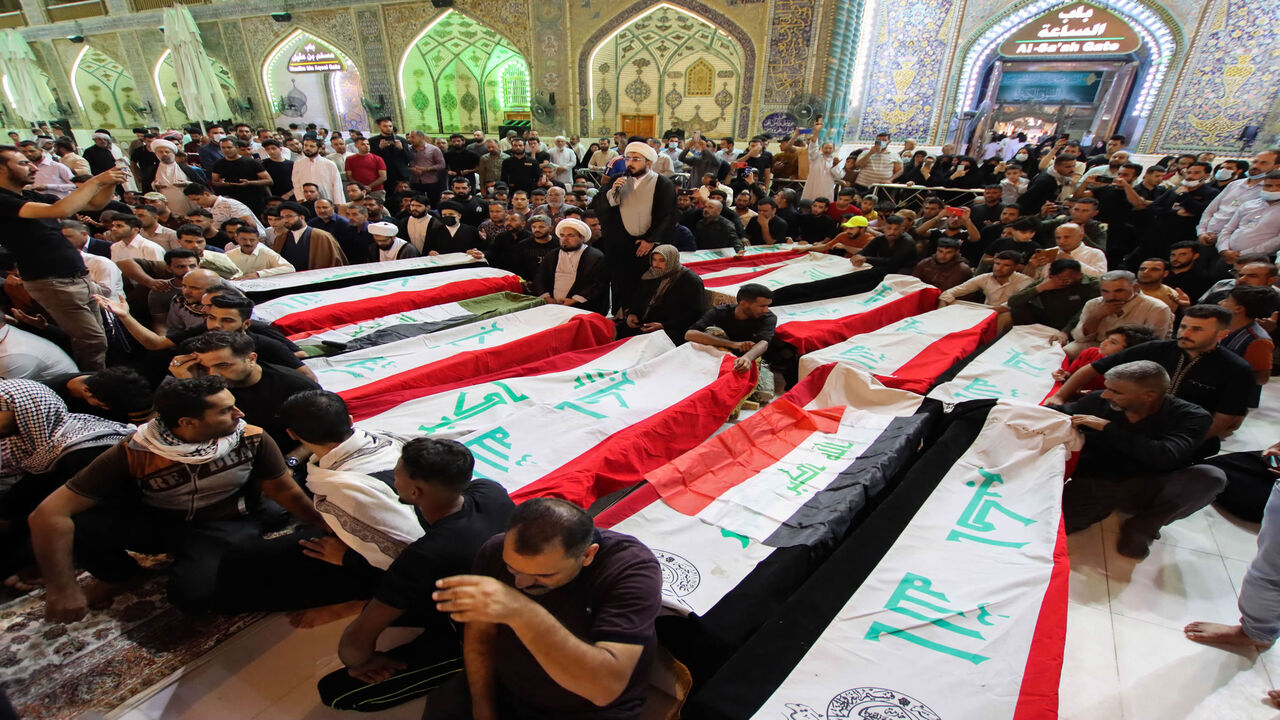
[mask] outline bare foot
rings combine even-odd
[[[141,580],[122,583],[110,583],[95,578],[91,578],[81,586],[85,595],[88,607],[95,610],[102,610],[110,607],[117,596],[137,587]]]
[[[1280,690],[1269,690],[1268,693],[1267,698],[1273,705],[1280,706]]]
[[[1261,650],[1269,649],[1273,643],[1262,643],[1251,638],[1244,633],[1240,625],[1232,626],[1207,622],[1193,622],[1184,627],[1184,632],[1187,638],[1193,641],[1206,644],[1246,647],[1251,647]]]
[[[348,602],[296,611],[289,613],[289,621],[292,626],[298,628],[315,628],[360,613],[365,605],[365,601],[358,600]]]

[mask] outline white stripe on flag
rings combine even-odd
[[[886,276],[883,282],[871,291],[843,297],[791,305],[775,306],[770,308],[777,318],[778,328],[789,322],[804,322],[839,319],[868,312],[919,291],[932,287],[916,278],[902,275],[891,274]]]
[[[296,343],[303,345],[320,345],[326,342],[346,344],[356,339],[382,329],[398,325],[444,322],[456,318],[462,318],[474,314],[458,303],[454,302],[389,315],[343,326],[308,336]]]
[[[367,300],[397,293],[421,291],[441,287],[453,282],[477,279],[502,277],[512,274],[504,270],[490,267],[477,267],[420,275],[398,277],[323,291],[297,293],[261,303],[254,308],[254,317],[270,322],[298,313],[334,304]]]
[[[804,378],[817,367],[833,362],[852,366],[879,375],[891,375],[929,347],[949,334],[973,327],[985,321],[993,312],[990,307],[964,302],[959,302],[944,308],[907,318],[873,332],[855,336],[843,342],[802,356],[799,365],[799,377]]]
[[[1051,341],[1058,331],[1039,324],[1013,327],[1007,334],[974,359],[951,381],[933,389],[927,396],[947,403],[955,403],[968,400],[1005,398],[1038,404],[1049,394],[1055,383],[1051,373],[1060,368],[1065,356],[1062,346]]]
[[[679,253],[679,258],[682,265],[693,263],[729,258],[738,255],[733,248],[717,248]],[[798,244],[776,244],[772,245],[746,246],[742,255],[746,257],[793,251],[803,248]]]
[[[557,305],[545,305],[492,319],[390,343],[330,358],[317,358],[304,361],[316,374],[322,387],[333,392],[340,392],[471,350],[482,350],[512,343],[565,322],[575,315],[590,315],[588,311]]]
[[[847,258],[819,253],[810,253],[806,256],[786,261],[768,273],[736,283],[716,286],[712,286],[711,276],[704,276],[708,291],[733,296],[742,285],[750,283],[759,284],[773,290],[784,287],[834,278],[869,269],[869,266],[855,267]],[[741,274],[744,269],[738,269],[714,274]]]
[[[553,403],[566,396],[568,391],[579,385],[579,378],[601,376],[629,369],[652,360],[673,349],[674,345],[665,333],[651,333],[629,339],[615,349],[580,366],[555,373],[526,377],[515,377],[474,385],[416,399],[361,421],[360,426],[403,434],[427,434],[437,438],[458,438],[500,422],[518,411],[542,403]]]
[[[1013,716],[1031,643],[1054,564],[1067,445],[1079,441],[1068,417],[1050,409],[1001,401],[990,412],[977,439],[949,471],[888,552],[796,667],[754,717],[820,717],[832,706],[842,708],[842,717],[862,717],[859,711],[893,707],[925,707],[911,716],[954,720],[1004,720]]]
[[[262,292],[293,288],[304,288],[312,285],[346,279],[367,277],[372,278],[382,275],[419,269],[427,269],[477,263],[474,258],[464,253],[449,253],[449,254],[375,263],[369,263],[296,272],[235,282],[236,286],[246,293]]]
[[[669,408],[717,380],[726,354],[703,345],[689,342],[643,364],[625,369],[603,367],[577,376],[559,375],[557,391],[534,405],[516,410],[499,423],[487,422],[469,434],[456,438],[471,450],[476,459],[475,476],[491,479],[513,492],[569,463],[613,434]],[[365,421],[362,426],[375,429],[385,429]]]

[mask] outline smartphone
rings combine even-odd
[[[796,136],[803,135],[807,135],[812,133],[812,129],[804,128],[805,129],[800,129],[796,131]]]
[[[1265,456],[1268,465],[1271,469],[1280,470],[1280,456],[1276,456]]]
[[[944,212],[949,215],[956,216],[963,216],[963,208],[955,207],[951,207],[949,206],[945,208]]]
[[[1113,182],[1113,177],[1105,175],[1100,175],[1095,178],[1095,183],[1102,184],[1109,184]]]

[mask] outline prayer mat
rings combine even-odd
[[[37,591],[0,605],[0,683],[20,716],[26,720],[53,720],[74,718],[88,711],[108,712],[196,660],[267,615],[263,613],[194,616],[183,613],[165,600],[165,576],[157,574],[134,588],[115,597],[110,607],[91,611],[83,620],[69,624],[46,622],[43,591]]]

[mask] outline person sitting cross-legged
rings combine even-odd
[[[405,444],[394,471],[394,487],[400,501],[415,511],[426,533],[402,550],[382,576],[372,598],[342,635],[337,653],[346,666],[320,679],[318,689],[324,704],[339,709],[374,711],[420,697],[463,669],[459,634],[448,617],[431,606],[431,596],[439,579],[470,571],[481,546],[505,527],[515,507],[504,489],[492,480],[472,479],[474,458],[466,447],[452,440],[416,438]],[[405,644],[382,653],[376,650],[378,638],[392,623],[423,625],[423,634]]]
[[[1105,390],[1092,392],[1080,400],[1059,407],[1086,439],[1079,462],[1063,493],[1063,516],[1067,534],[1081,531],[1119,510],[1133,515],[1122,523],[1116,551],[1127,557],[1142,559],[1148,555],[1150,544],[1161,535],[1159,529],[1204,507],[1226,486],[1226,477],[1219,468],[1196,463],[1197,453],[1214,419],[1201,407],[1170,394],[1170,376],[1160,364],[1150,360],[1139,360],[1114,366],[1105,373]]]

